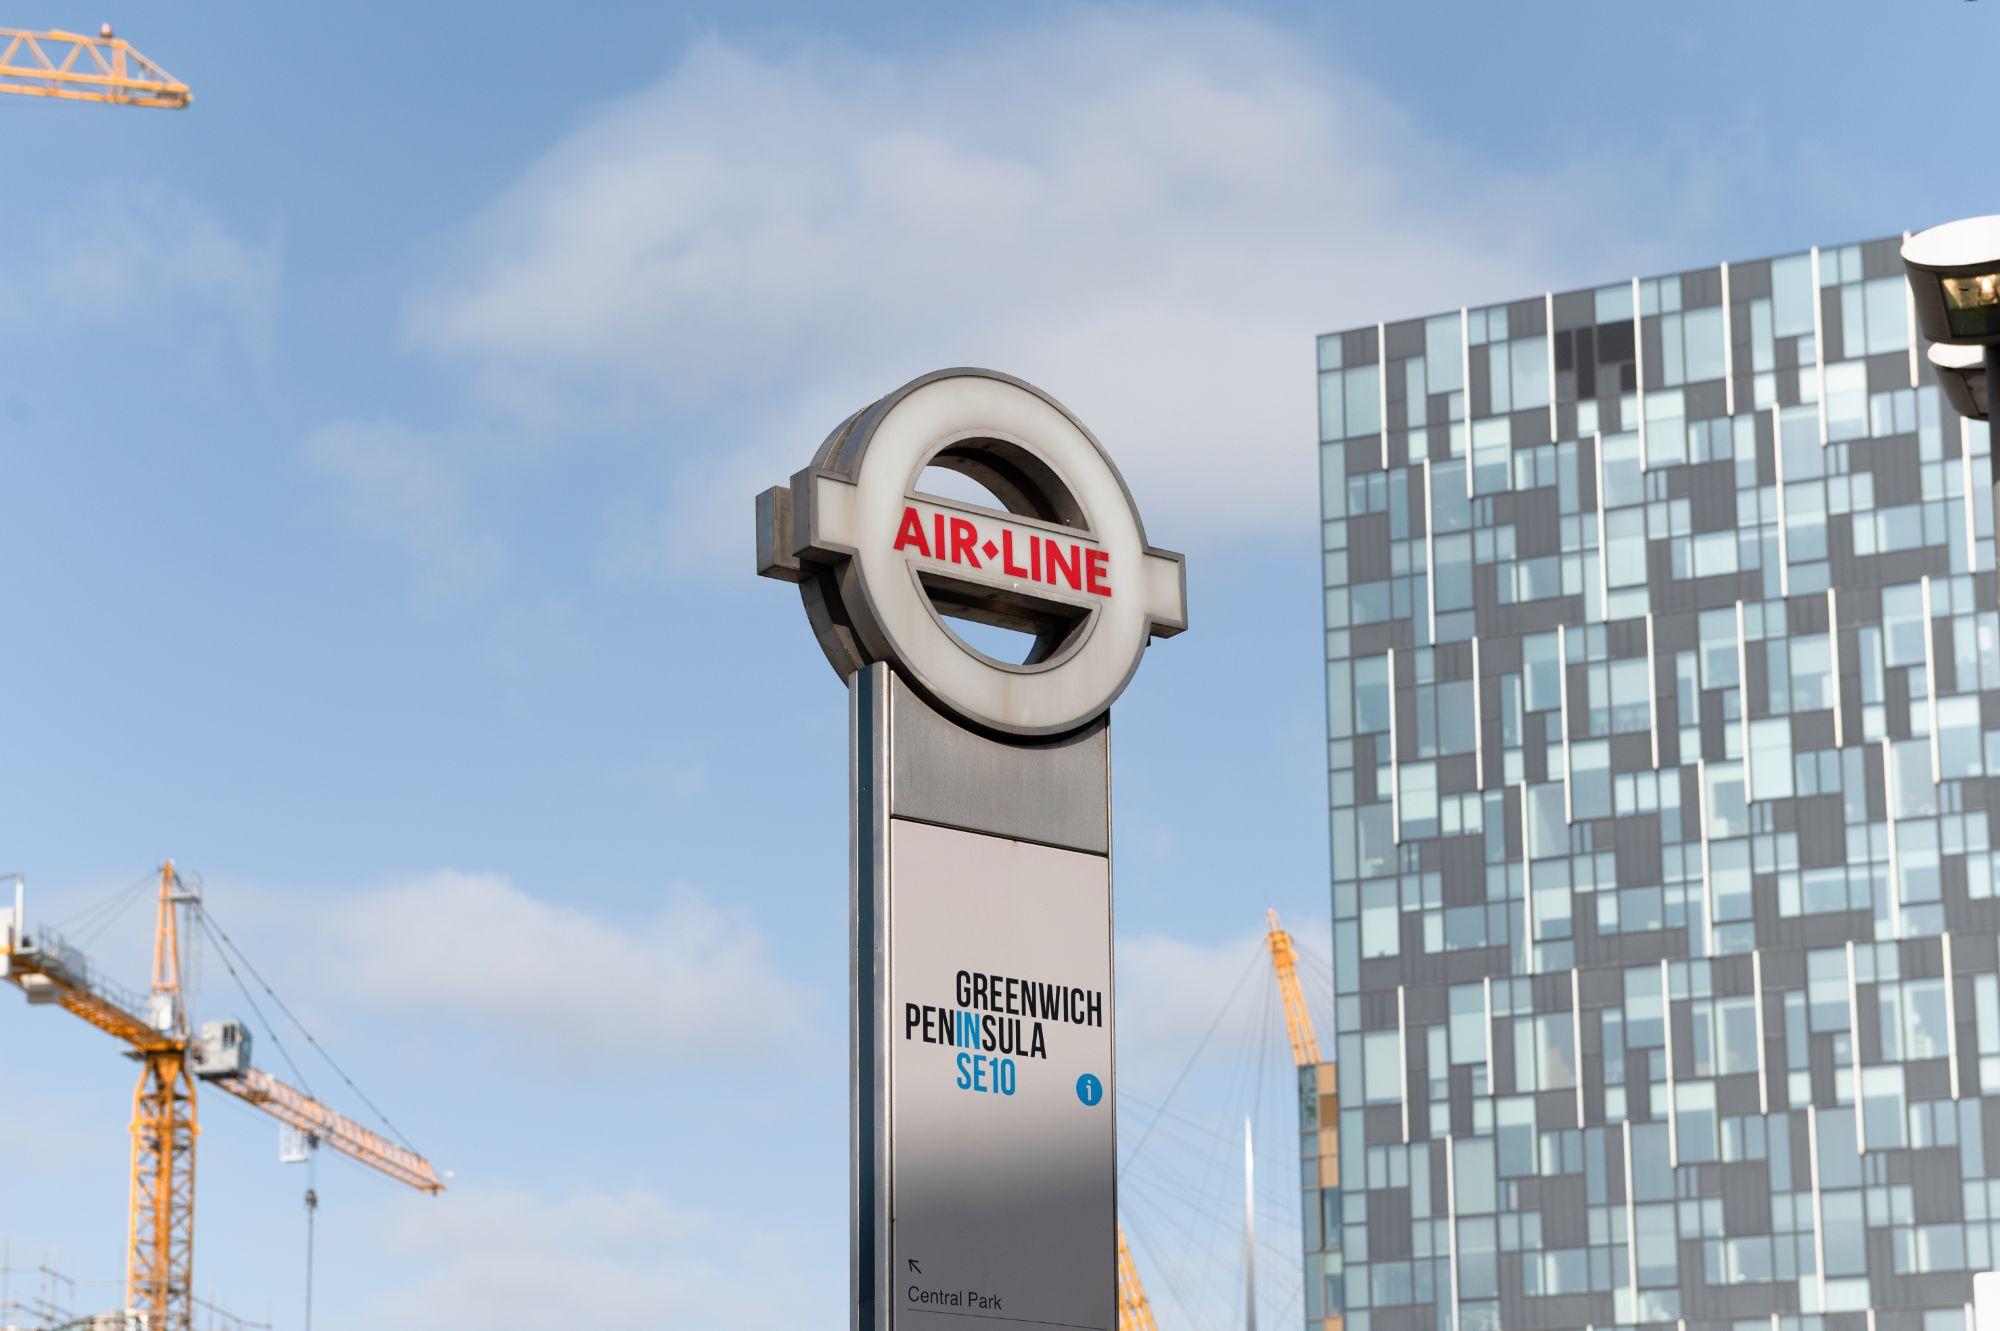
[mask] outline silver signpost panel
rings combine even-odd
[[[853,1331],[963,1331],[969,1321],[1116,1331],[1116,1154],[1108,708],[1130,680],[1149,641],[1186,628],[1182,557],[1150,547],[1127,488],[1097,440],[1060,404],[1026,383],[992,371],[956,368],[921,377],[842,422],[793,481],[757,497],[758,572],[798,584],[817,642],[851,690],[851,1269]],[[1003,661],[968,642],[951,624],[963,620],[1018,631],[1024,659]],[[958,471],[994,496],[990,507],[924,492],[919,483],[927,467]]]

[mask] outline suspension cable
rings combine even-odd
[[[1254,952],[1228,997],[1218,1010],[1209,1027],[1182,1067],[1159,1107],[1120,1167],[1121,1173],[1134,1162],[1167,1107],[1171,1102],[1234,1002],[1242,987],[1261,959],[1260,952]]]

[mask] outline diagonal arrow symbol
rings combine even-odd
[[[922,1272],[915,1258],[907,1258],[906,1260],[909,1271],[913,1273],[921,1275]]]

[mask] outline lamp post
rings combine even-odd
[[[1964,418],[1988,422],[1990,441],[1993,437],[1992,404],[2000,400],[2000,216],[1989,215],[1950,222],[1910,236],[1901,247],[1919,332],[1931,343],[1926,354],[1952,407]],[[2000,487],[2000,448],[1990,450],[1989,483]]]

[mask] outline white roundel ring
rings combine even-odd
[[[975,725],[1019,736],[1051,736],[1075,730],[1102,715],[1128,683],[1151,637],[1175,634],[1186,626],[1184,564],[1179,555],[1151,548],[1125,484],[1101,446],[1061,404],[1019,380],[985,370],[947,370],[923,377],[848,419],[789,488],[760,499],[760,571],[803,583],[823,646],[843,674],[871,660],[888,660],[923,694]],[[939,605],[1012,626],[1044,626],[1044,653],[1025,664],[1006,663],[980,652],[948,627]],[[994,487],[1010,496],[1004,509],[919,492],[917,478],[934,462],[970,471],[991,467],[1016,484]]]

